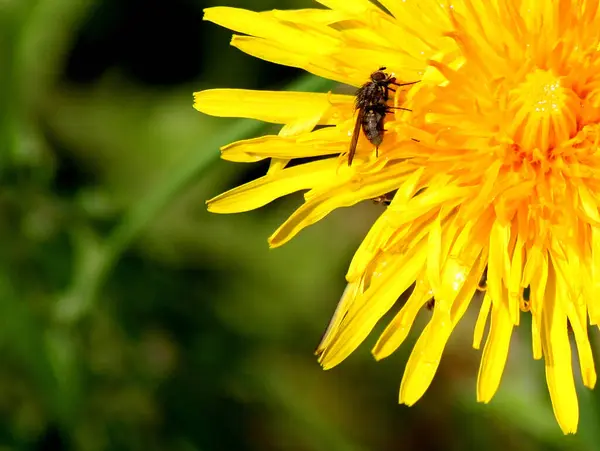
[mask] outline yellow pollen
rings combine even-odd
[[[508,119],[509,123],[508,132],[517,145],[528,155],[538,158],[548,157],[549,152],[574,136],[577,132],[577,119],[580,114],[581,104],[579,97],[569,86],[565,86],[564,80],[548,71],[537,69],[527,75],[525,80],[508,92]]]

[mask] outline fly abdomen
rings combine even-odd
[[[363,119],[362,127],[365,135],[370,142],[377,147],[382,143],[383,137],[383,121],[385,114],[385,106],[383,110],[376,108],[370,108],[366,109]]]

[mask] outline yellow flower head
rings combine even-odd
[[[391,92],[389,107],[398,106],[385,115],[385,136],[378,150],[361,134],[352,166],[346,164],[350,137],[356,120],[353,96],[314,93],[214,90],[195,93],[195,109],[212,115],[248,117],[284,125],[279,135],[236,142],[221,149],[224,160],[250,162],[272,158],[268,175],[208,201],[211,212],[228,213],[252,210],[289,193],[307,189],[304,203],[270,238],[271,247],[280,245],[333,210],[394,192],[393,199],[358,249],[347,273],[347,288],[318,351],[323,367],[332,368],[354,351],[403,292],[412,289],[407,301],[380,337],[373,351],[377,360],[388,356],[404,341],[419,310],[434,298],[433,312],[408,361],[400,390],[400,402],[411,405],[425,393],[436,371],[449,336],[471,302],[480,304],[473,346],[479,348],[487,318],[491,318],[477,383],[477,400],[487,403],[497,390],[506,361],[513,327],[519,324],[521,312],[531,313],[534,358],[545,360],[546,377],[556,418],[565,434],[575,432],[578,421],[578,404],[573,376],[569,327],[573,331],[583,383],[591,389],[597,380],[586,325],[600,322],[600,303],[595,297],[600,287],[600,51],[600,12],[598,0],[379,0],[387,12],[367,0],[319,0],[327,9],[257,12],[218,7],[206,10],[206,19],[239,32],[231,43],[248,54],[358,87],[381,65],[399,82],[420,82]],[[287,167],[292,158],[321,157],[311,162]]]

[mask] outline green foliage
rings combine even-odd
[[[62,0],[4,0],[0,2],[0,179],[0,361],[0,450],[171,450],[176,451],[263,450],[351,451],[413,449],[592,450],[598,443],[598,395],[581,389],[581,429],[578,437],[563,437],[553,418],[541,363],[531,361],[526,326],[514,340],[508,369],[498,395],[487,407],[474,403],[478,353],[470,348],[473,317],[454,336],[431,391],[412,409],[396,405],[397,389],[410,343],[388,360],[375,365],[368,353],[368,344],[340,367],[323,373],[312,353],[343,288],[343,275],[353,251],[382,207],[368,204],[334,214],[277,251],[269,251],[266,239],[301,200],[295,195],[255,212],[232,216],[208,215],[203,201],[266,170],[264,165],[247,166],[218,161],[218,148],[226,143],[265,132],[264,124],[207,117],[192,109],[192,92],[211,87],[281,88],[323,92],[337,88],[323,80],[255,60],[227,46],[230,33],[201,20],[201,8],[211,5],[181,0],[169,2]],[[302,0],[229,1],[230,5],[256,9],[313,7]]]

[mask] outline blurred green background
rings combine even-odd
[[[234,140],[277,131],[254,121],[206,117],[192,109],[192,92],[209,88],[303,89],[322,92],[345,89],[296,71],[251,58],[229,46],[230,32],[202,20],[202,9],[216,4],[197,0],[0,0],[0,359],[0,450],[346,451],[503,449],[520,450],[591,450],[600,448],[598,394],[580,388],[581,420],[577,437],[563,437],[552,415],[542,363],[532,361],[527,321],[515,336],[504,380],[494,400],[486,406],[475,403],[475,384],[480,353],[470,346],[476,310],[469,313],[451,340],[433,385],[416,407],[397,406],[398,386],[410,348],[429,313],[424,312],[409,340],[394,356],[376,365],[369,353],[375,334],[343,365],[324,373],[312,353],[344,288],[344,274],[353,252],[382,207],[369,203],[335,213],[279,250],[269,251],[266,238],[301,203],[301,195],[284,198],[258,211],[232,216],[208,215],[204,200],[266,172],[265,164],[243,165],[219,161],[218,147]],[[258,10],[314,7],[308,0],[231,0],[226,4]]]

